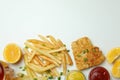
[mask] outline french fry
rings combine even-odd
[[[42,35],[38,35],[42,41],[46,42],[51,44],[49,40],[43,36]]]
[[[47,50],[51,50],[51,48],[38,44],[34,44],[35,46],[41,49]]]
[[[47,80],[49,76],[59,77],[60,75],[56,68],[60,66],[61,64],[63,67],[63,74],[66,75],[67,68],[67,64],[72,65],[73,63],[71,58],[67,51],[66,47],[62,42],[62,41],[58,39],[57,41],[53,36],[49,35],[47,37],[41,36],[43,35],[38,35],[40,39],[40,40],[35,39],[31,39],[27,40],[24,44],[29,48],[24,48],[25,53],[24,56],[24,60],[25,64],[27,67],[26,72],[27,70],[27,74],[33,79],[34,78],[36,78],[40,80]],[[46,72],[50,70],[50,73]],[[41,76],[37,75],[40,74]]]
[[[28,63],[28,58],[27,54],[24,54],[24,60],[26,67],[27,74],[33,79],[34,77],[30,71],[31,70],[27,67]]]
[[[57,52],[55,57],[60,61],[62,61],[62,59],[61,54],[58,53]]]
[[[45,47],[47,47],[51,49],[55,48],[53,47],[55,46],[49,43],[38,40],[34,39],[30,39],[26,41],[30,42],[34,44],[38,44],[41,45]]]
[[[50,35],[48,35],[47,38],[49,38],[56,48],[59,48],[59,44],[58,44],[56,39],[52,36]]]
[[[53,76],[57,77],[61,76],[60,75],[56,68],[51,68],[53,69],[50,69],[52,75],[53,73]]]
[[[61,62],[53,56],[50,54],[40,50],[37,48],[33,46],[35,45],[31,45],[29,42],[25,42],[25,45],[38,52],[41,54],[42,54],[54,60],[56,62],[54,62],[58,67]]]
[[[51,64],[49,63],[51,62],[46,61],[45,60],[44,67],[45,67]]]
[[[41,44],[41,45],[45,42],[35,39],[30,39],[26,41],[36,44]]]
[[[40,64],[38,65],[44,66],[43,62],[40,60],[38,56],[35,56],[35,60]]]
[[[24,61],[25,65],[28,65],[28,58],[27,54],[24,54]]]
[[[65,54],[62,54],[61,58],[62,56],[63,60],[62,58],[63,68],[63,74],[66,75],[67,67],[66,59]]]
[[[72,59],[71,58],[67,51],[67,48],[65,51],[66,61],[67,59],[67,64],[72,65],[73,65]],[[65,46],[62,42],[62,41],[58,39],[57,42],[58,40],[59,45],[64,46]]]
[[[54,63],[56,62],[51,59],[43,55],[40,55],[40,57],[48,61],[49,62],[53,63],[56,64]]]
[[[69,54],[67,53],[65,53],[66,58],[67,62],[67,64],[72,65],[73,65],[73,62]]]
[[[28,62],[32,62],[31,61],[35,55],[35,53],[32,53],[29,57],[29,58]]]
[[[29,63],[28,66],[29,68],[36,72],[41,73],[55,67],[57,66],[53,64],[51,64],[45,67],[41,67],[32,63]]]
[[[53,53],[61,51],[67,49],[65,47],[61,47],[61,48],[54,50],[49,51],[46,53]]]
[[[31,79],[37,78],[37,75],[28,67],[27,66],[26,71],[29,77],[33,78]]]

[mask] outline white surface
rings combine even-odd
[[[67,44],[67,48],[71,50],[70,46],[72,41],[84,36],[88,36],[92,41],[94,45],[96,45],[100,47],[104,54],[106,54],[111,48],[120,46],[120,36],[119,38],[120,30],[120,0],[0,0],[0,59],[4,60],[3,59],[3,49],[6,44],[10,42],[14,42],[18,44],[22,47],[25,40],[29,38],[33,38],[37,37],[37,34],[47,35],[50,34],[56,37],[56,38],[60,38],[63,42]],[[107,68],[108,70],[112,69],[108,63],[104,62],[103,66]],[[86,78],[88,78],[88,74],[90,70],[89,68],[88,70],[82,71],[86,74]],[[120,80],[118,79],[113,79],[111,76],[111,80]],[[76,69],[74,66],[72,69]],[[14,65],[13,67],[17,70]],[[72,55],[72,50],[71,53]]]

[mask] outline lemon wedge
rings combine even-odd
[[[120,47],[116,48],[114,48],[110,50],[107,54],[106,58],[109,63],[113,63],[120,55]]]
[[[9,43],[9,45],[8,43],[4,49],[3,55],[6,61],[10,63],[17,63],[20,59],[22,55],[21,49],[20,48],[17,44],[13,43]]]
[[[66,80],[85,80],[85,78],[82,72],[73,70],[74,71],[69,72],[66,78]]]
[[[120,78],[120,59],[117,59],[113,65],[112,70],[112,75],[117,78]]]

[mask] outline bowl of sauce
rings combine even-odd
[[[84,75],[81,71],[73,70],[71,71],[70,71],[66,77],[66,80],[86,80]]]
[[[2,64],[0,62],[0,80],[3,80],[4,78],[4,70]]]
[[[108,71],[103,67],[96,67],[92,69],[89,74],[89,80],[110,80],[110,76]]]

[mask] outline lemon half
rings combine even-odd
[[[20,48],[17,44],[13,43],[9,43],[9,45],[8,43],[4,49],[3,55],[6,61],[10,63],[16,63],[20,60],[22,53]]]

